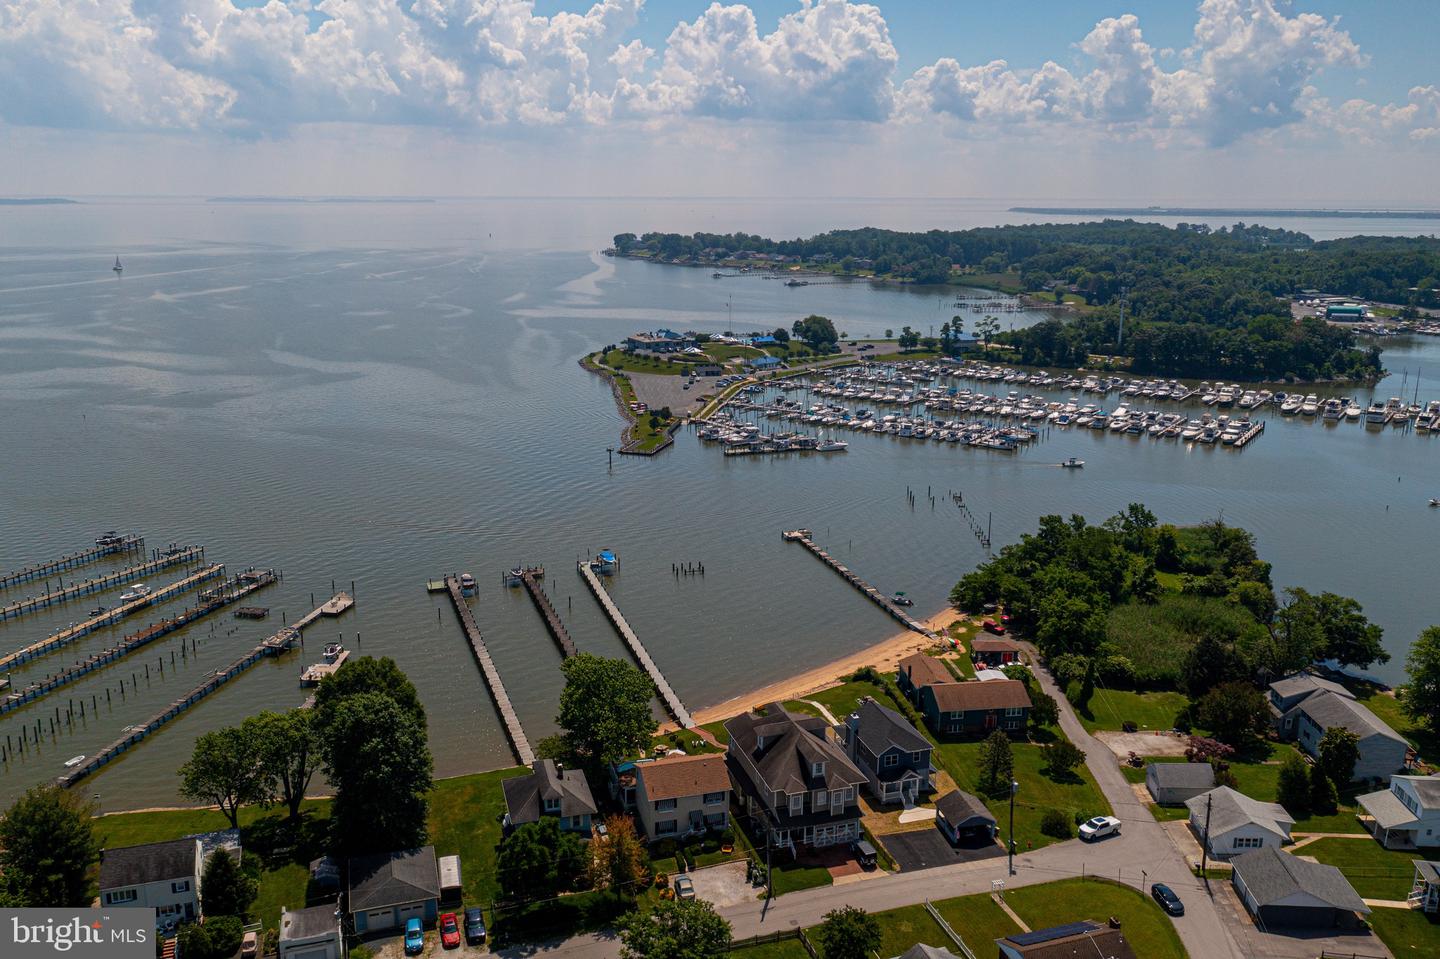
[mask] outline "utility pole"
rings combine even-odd
[[[1126,299],[1128,292],[1128,288],[1122,286],[1120,303],[1119,326],[1117,334],[1117,353],[1123,344],[1123,328]]]
[[[1014,817],[1015,797],[1018,790],[1018,782],[1012,778],[1010,785],[1009,820],[1008,855],[1008,872],[1012,877],[1015,873],[1013,863],[1016,844],[1014,836]]]
[[[1213,797],[1210,793],[1207,793],[1206,818],[1202,846],[1201,879],[1206,879],[1205,875],[1207,862],[1211,809]]]

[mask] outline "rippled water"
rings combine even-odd
[[[0,236],[0,567],[16,567],[79,548],[104,528],[141,530],[152,544],[203,541],[215,561],[282,568],[286,581],[252,599],[274,611],[260,624],[217,615],[1,720],[0,737],[40,721],[46,744],[0,772],[0,799],[58,774],[66,757],[93,752],[277,628],[353,580],[358,604],[345,619],[313,628],[306,652],[256,666],[86,785],[108,809],[173,802],[176,767],[198,734],[258,710],[299,704],[298,671],[328,638],[399,660],[426,701],[439,775],[509,764],[505,738],[447,601],[425,594],[427,577],[468,569],[483,583],[475,613],[532,740],[553,731],[559,655],[524,594],[500,586],[500,571],[518,562],[548,566],[547,586],[582,650],[626,655],[573,569],[575,558],[608,546],[623,559],[612,592],[686,703],[699,708],[874,642],[893,632],[893,622],[778,533],[802,524],[884,591],[905,590],[925,613],[985,554],[942,493],[958,488],[979,514],[993,513],[997,545],[1031,528],[1040,512],[1081,512],[1096,520],[1137,499],[1176,523],[1222,515],[1255,531],[1278,582],[1354,594],[1383,626],[1396,656],[1434,618],[1436,460],[1440,439],[1280,418],[1245,452],[1085,432],[1059,432],[1017,457],[861,435],[835,458],[726,459],[687,435],[656,459],[605,458],[620,426],[607,387],[575,364],[582,353],[646,327],[767,328],[819,311],[855,335],[942,323],[952,313],[948,296],[836,284],[798,288],[606,259],[590,252],[624,229],[739,229],[795,236],[836,225],[963,226],[1014,220],[998,205],[906,201],[586,201],[445,201],[423,205],[223,205],[192,201],[97,201],[74,207],[6,209]],[[1440,396],[1440,343],[1390,341],[1384,397],[1424,376],[1421,398]],[[16,649],[77,618],[98,600],[89,599],[0,625],[0,649]],[[111,627],[11,675],[19,687],[116,641],[126,630]],[[95,697],[83,725],[48,736],[55,708]],[[675,579],[672,562],[703,561],[705,577]],[[1379,233],[1388,225],[1329,221],[1325,227]],[[1053,466],[1071,454],[1088,460],[1083,472]],[[134,673],[138,688],[119,700],[118,682]],[[118,281],[107,269],[118,251],[127,269]],[[180,643],[194,641],[197,655],[180,660]]]

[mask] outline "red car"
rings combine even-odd
[[[1007,632],[1004,626],[995,622],[994,620],[987,619],[982,624],[982,628],[986,631],[996,635],[1003,635]]]
[[[1001,615],[1000,620],[1001,624],[1007,626],[1011,624],[1012,620],[1010,615],[1007,613]]]
[[[452,913],[444,913],[439,918],[439,928],[442,946],[447,949],[459,947],[461,940],[461,934],[456,915]]]

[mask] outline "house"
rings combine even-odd
[[[1251,915],[1266,928],[1295,927],[1318,929],[1353,929],[1360,925],[1360,917],[1371,911],[1337,867],[1304,860],[1273,847],[1246,852],[1233,860],[1232,884]]]
[[[1025,684],[1018,680],[1007,679],[983,682],[975,681],[943,683],[922,687],[920,708],[934,731],[944,734],[986,735],[997,728],[1014,734],[1024,731],[1031,703]]]
[[[714,363],[701,363],[694,366],[692,370],[692,374],[697,377],[718,377],[724,374],[724,369],[720,364]]]
[[[867,696],[837,729],[848,757],[866,775],[870,792],[879,803],[915,803],[921,794],[933,791],[932,745],[902,715]]]
[[[894,959],[960,959],[947,948],[934,946],[923,943],[918,943]]]
[[[1005,638],[993,638],[977,637],[970,642],[972,658],[975,663],[982,663],[990,667],[999,668],[1019,661],[1021,652],[1019,645],[1015,641]]]
[[[760,347],[778,345],[778,341],[774,335],[770,334],[758,334],[750,336],[748,341],[751,346],[759,348]]]
[[[920,690],[923,686],[957,682],[954,676],[939,659],[917,652],[900,660],[898,664],[897,684],[900,689],[918,709],[921,703]]]
[[[1390,788],[1358,796],[1358,802],[1365,813],[1357,817],[1387,849],[1412,849],[1423,846],[1440,846],[1440,774],[1429,776],[1397,775],[1390,777]]]
[[[1350,697],[1328,690],[1320,690],[1304,697],[1280,717],[1277,725],[1281,738],[1292,739],[1311,756],[1318,758],[1320,741],[1328,729],[1336,727],[1348,729],[1358,737],[1359,757],[1354,768],[1354,779],[1361,781],[1377,780],[1383,782],[1393,774],[1404,769],[1410,748],[1408,742],[1367,708]]]
[[[999,950],[999,959],[1070,959],[1074,957],[1104,957],[1108,959],[1137,959],[1137,955],[1127,940],[1117,920],[1105,924],[1087,920],[1018,934],[995,940]]]
[[[980,842],[986,843],[993,842],[997,827],[996,821],[982,801],[971,793],[956,789],[941,797],[936,803],[936,821],[939,829],[953,845],[970,845]]]
[[[1351,699],[1355,698],[1353,693],[1341,684],[1328,680],[1309,672],[1298,672],[1285,677],[1270,684],[1267,688],[1267,696],[1273,716],[1278,720],[1302,700],[1315,693],[1328,691]]]
[[[799,845],[819,847],[856,840],[861,836],[858,790],[868,780],[831,737],[831,731],[823,719],[791,713],[778,703],[771,703],[760,713],[745,713],[724,723],[729,739],[725,760],[736,796],[746,814],[756,821],[760,837],[792,851]]]
[[[348,908],[353,920],[355,932],[361,935],[403,927],[409,918],[418,917],[427,924],[437,918],[440,883],[434,847],[428,845],[417,849],[357,857],[349,860]]]
[[[750,359],[746,361],[746,366],[753,370],[769,370],[778,369],[781,364],[781,360],[773,356],[764,356]]]
[[[1440,912],[1440,862],[1420,860],[1411,860],[1415,873],[1412,890],[1406,900],[1413,907],[1425,913],[1432,913]]]
[[[730,782],[724,758],[717,754],[670,757],[636,765],[634,801],[636,812],[645,837],[649,840],[703,833],[708,830],[722,830],[727,826],[730,795]]]
[[[141,845],[101,850],[98,883],[101,906],[107,907],[155,908],[158,922],[196,920],[200,915],[199,888],[205,858],[200,838],[192,837]]]
[[[1193,763],[1151,763],[1147,765],[1145,778],[1147,789],[1158,805],[1182,805],[1190,799],[1215,788],[1214,767],[1208,762]]]
[[[279,929],[278,948],[279,959],[341,959],[344,955],[342,947],[343,937],[335,907],[329,904],[292,911],[282,907]]]
[[[647,351],[659,353],[667,353],[678,352],[696,345],[694,336],[680,333],[667,329],[661,329],[648,333],[637,333],[624,339],[624,348],[630,351]]]
[[[1258,801],[1226,786],[1221,786],[1185,801],[1190,814],[1189,823],[1197,838],[1204,842],[1208,831],[1210,855],[1223,860],[1260,848],[1277,848],[1291,840],[1290,832],[1295,820],[1280,804]]]
[[[549,758],[538,761],[529,775],[503,780],[502,785],[507,810],[503,825],[506,833],[526,823],[539,821],[542,816],[559,816],[560,829],[590,835],[591,821],[598,809],[583,773],[578,770],[567,770]]]

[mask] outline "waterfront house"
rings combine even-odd
[[[1282,715],[1277,724],[1281,738],[1294,740],[1309,756],[1318,758],[1320,741],[1328,729],[1338,727],[1350,730],[1358,737],[1359,756],[1352,777],[1358,781],[1387,781],[1391,774],[1404,770],[1410,748],[1408,742],[1362,704],[1349,697],[1330,690],[1320,690],[1304,697]]]
[[[1186,803],[1189,799],[1215,788],[1214,768],[1209,762],[1189,763],[1152,763],[1147,765],[1145,778],[1147,789],[1157,804],[1177,806]]]
[[[848,758],[866,775],[870,794],[881,804],[902,802],[913,805],[921,794],[933,791],[932,745],[902,715],[867,696],[837,729]]]
[[[1290,841],[1294,818],[1280,804],[1261,802],[1226,786],[1221,786],[1186,801],[1191,829],[1203,844],[1208,831],[1210,856],[1223,860],[1257,849],[1276,848]]]
[[[759,713],[750,712],[733,718],[724,723],[729,739],[725,760],[738,803],[755,824],[757,839],[794,851],[799,845],[819,847],[856,840],[861,836],[858,791],[868,780],[833,739],[828,725],[820,718],[791,713],[778,703],[772,703]]]
[[[995,941],[999,951],[999,959],[1068,959],[1072,957],[1104,957],[1108,959],[1138,959],[1117,920],[1112,919],[1107,923],[1085,920],[1033,931],[1015,934]]]
[[[1343,685],[1303,670],[1268,684],[1267,695],[1273,717],[1278,721],[1287,712],[1308,696],[1321,692],[1330,692],[1353,700],[1356,696]]]
[[[936,802],[937,826],[953,845],[968,845],[993,842],[997,827],[996,821],[983,802],[973,794],[957,789],[943,796]]]
[[[200,917],[199,890],[205,855],[200,840],[194,836],[176,840],[101,850],[98,883],[101,907],[154,908],[158,923],[192,921]]]
[[[635,334],[625,338],[624,343],[625,350],[633,351],[646,351],[660,353],[669,353],[678,352],[696,345],[694,336],[680,333],[667,329],[660,329],[652,332]]]
[[[917,652],[900,660],[898,664],[897,683],[899,688],[918,709],[921,703],[920,691],[922,687],[936,684],[957,682],[955,678],[940,660],[922,653]]]
[[[1411,860],[1415,873],[1411,892],[1406,898],[1412,908],[1418,909],[1425,913],[1433,914],[1440,911],[1440,862],[1420,860]]]
[[[440,883],[434,846],[427,846],[416,849],[356,857],[349,860],[349,882],[347,902],[356,933],[360,935],[402,928],[411,917],[419,917],[423,923],[433,923],[438,914]]]
[[[988,667],[999,668],[1019,661],[1021,651],[1017,642],[1006,638],[995,638],[977,637],[970,642],[973,661],[977,664],[983,664]]]
[[[334,904],[326,904],[292,911],[282,906],[278,939],[278,959],[340,959],[344,956],[342,933]]]
[[[750,359],[746,361],[746,366],[753,370],[761,371],[778,369],[781,365],[781,359],[769,355]]]
[[[507,810],[503,824],[506,833],[526,823],[539,821],[542,816],[558,817],[560,829],[588,836],[591,830],[591,821],[598,809],[583,773],[578,770],[567,770],[550,758],[537,761],[530,774],[504,780],[501,784]]]
[[[1355,929],[1361,924],[1361,916],[1369,914],[1371,910],[1336,867],[1298,858],[1273,846],[1242,854],[1233,860],[1232,884],[1247,910],[1265,928]]]
[[[717,754],[675,756],[635,765],[634,808],[646,840],[699,834],[712,830],[723,830],[727,824],[730,795],[730,782],[724,757]]]
[[[1384,847],[1391,849],[1410,849],[1440,846],[1440,774],[1428,776],[1396,775],[1391,777],[1389,788],[1359,796],[1358,802],[1363,812],[1358,818]]]
[[[1012,734],[1022,734],[1025,728],[1031,703],[1025,684],[1017,680],[1006,679],[985,682],[975,681],[942,683],[922,687],[920,708],[930,726],[937,734],[956,735],[987,735],[998,728]]]

